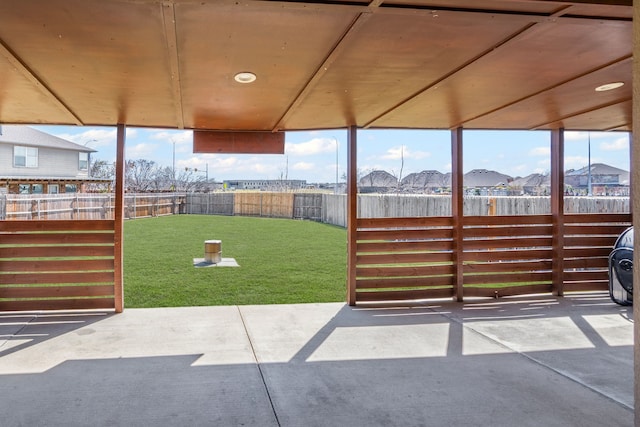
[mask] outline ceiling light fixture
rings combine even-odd
[[[234,80],[239,83],[245,84],[252,83],[256,80],[257,76],[254,73],[250,72],[239,72],[234,76]]]
[[[625,84],[622,82],[612,82],[614,83],[610,83],[599,86],[595,88],[595,91],[601,92],[616,89],[623,86]]]

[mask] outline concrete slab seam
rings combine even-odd
[[[40,313],[35,313],[33,317],[22,326],[19,330],[12,334],[9,338],[5,339],[1,344],[0,342],[0,351],[4,345],[5,346],[11,339],[18,337],[21,333],[29,324],[38,319],[38,314]]]
[[[498,345],[531,361],[536,364],[545,368],[567,379],[584,387],[609,400],[618,404],[628,410],[634,411],[633,407],[621,401],[610,396],[596,387],[591,386],[585,383],[576,377],[567,372],[557,369],[546,363],[524,352],[519,351],[487,335],[468,326],[462,321],[432,308],[427,307],[432,311],[441,315],[451,321],[459,324],[465,329]]]
[[[250,335],[243,315],[241,310],[239,306],[236,306],[239,315],[253,355],[255,361],[263,384],[277,425],[278,427],[282,427],[280,421],[278,417],[272,397],[259,361]]]

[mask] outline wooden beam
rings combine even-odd
[[[219,153],[254,154],[284,154],[285,140],[285,132],[248,132],[234,131],[230,132],[218,131],[201,131],[197,130],[193,132],[193,153]]]
[[[175,12],[175,5],[172,1],[171,3],[163,2],[160,6],[162,9],[162,15],[164,26],[164,33],[171,74],[171,84],[173,95],[173,100],[175,111],[177,128],[184,129],[184,118],[182,104],[181,80],[178,55],[176,23]]]
[[[632,98],[623,98],[611,102],[598,105],[594,107],[585,109],[563,116],[557,117],[552,121],[539,124],[532,127],[528,130],[537,130],[558,122],[564,120],[579,116],[588,113],[628,102],[632,100]]]
[[[114,289],[115,309],[116,313],[121,313],[124,308],[123,275],[123,239],[124,217],[124,190],[125,168],[125,152],[126,128],[124,124],[117,124],[117,131],[116,163],[115,170],[115,195],[114,218]]]
[[[372,15],[369,11],[368,13],[360,13],[337,42],[336,44],[305,85],[301,91],[290,105],[274,127],[273,130],[276,131],[286,127],[285,123],[310,94],[314,88],[328,71],[333,63],[337,60],[344,50],[348,42],[364,25]],[[351,124],[355,121],[355,117],[349,118]],[[369,9],[374,10],[375,6]]]
[[[357,252],[356,244],[357,240],[357,136],[357,126],[350,126],[348,129],[347,141],[348,147],[347,172],[347,234],[348,238],[347,247],[347,255],[348,259],[347,266],[347,303],[352,306],[356,304],[356,274]]]
[[[472,117],[466,119],[457,124],[457,126],[461,126],[465,123],[481,118],[507,108],[535,97],[544,93],[549,92],[563,85],[573,82],[591,74],[611,68],[627,61],[632,62],[632,55],[627,55],[623,57],[606,64],[590,70],[543,89],[527,95],[518,99]]]
[[[631,159],[630,170],[631,185],[630,192],[632,223],[635,230],[640,230],[640,192],[640,130],[640,75],[640,61],[636,60],[633,63],[632,83],[633,103],[632,116],[633,128],[637,131],[632,133],[632,138],[630,148],[630,155]],[[636,320],[640,318],[640,278],[640,257],[640,239],[634,239],[634,250],[633,261],[636,268],[633,269],[633,299],[637,302],[633,305],[634,327],[633,331],[634,341],[634,407],[640,412],[640,322]],[[640,1],[635,1],[633,7],[633,54],[635,58],[640,58]],[[636,426],[640,418],[640,414],[636,411]]]
[[[551,132],[551,203],[552,225],[552,291],[554,295],[563,296],[564,268],[564,129],[556,129]]]
[[[68,115],[71,122],[77,125],[84,125],[84,124],[77,114],[66,104],[62,100],[50,87],[46,85],[42,79],[24,63],[20,57],[7,46],[3,40],[0,40],[0,56],[3,57],[35,87],[36,87],[43,96],[54,104]]]
[[[457,301],[463,301],[463,282],[464,276],[463,253],[463,221],[464,217],[463,200],[463,129],[459,127],[451,131],[452,179],[451,184],[452,200],[453,238],[454,294]]]
[[[370,128],[379,120],[390,114],[402,106],[410,102],[423,95],[429,91],[434,90],[448,80],[452,78],[475,63],[482,59],[486,59],[492,56],[500,53],[500,48],[517,41],[525,37],[529,36],[532,28],[540,28],[534,23],[526,23],[525,25],[496,44],[489,47],[480,53],[436,80],[431,82],[426,86],[398,103],[377,116],[363,126],[365,128]]]

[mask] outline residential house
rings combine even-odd
[[[1,125],[0,130],[0,193],[33,194],[47,194],[78,192],[86,192],[86,185],[90,182],[104,182],[104,179],[92,179],[89,174],[91,153],[97,152],[90,148],[37,130],[27,126],[17,125]]]

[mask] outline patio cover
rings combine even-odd
[[[460,0],[242,1],[208,0],[7,0],[0,2],[0,123],[114,125],[170,128],[267,131],[356,127],[374,128],[491,129],[546,129],[631,130],[632,1]],[[254,72],[256,82],[242,85],[233,79],[238,72]],[[625,86],[611,91],[595,91],[596,87],[621,81]]]

